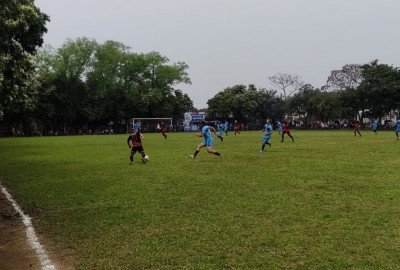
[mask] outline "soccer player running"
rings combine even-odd
[[[377,120],[374,120],[373,118],[371,125],[371,127],[373,131],[375,134],[376,136],[377,134],[378,123]]]
[[[282,129],[282,125],[280,121],[277,121],[277,129],[279,133],[280,136],[283,130]]]
[[[269,119],[267,119],[266,122],[265,126],[263,128],[260,132],[265,132],[262,138],[262,145],[260,150],[260,154],[264,152],[265,146],[266,145],[268,144],[271,148],[272,144],[269,141],[273,132],[273,128]]]
[[[355,126],[353,127],[354,129],[353,128],[354,135],[355,137],[358,133],[361,138],[360,128],[361,128],[360,122],[356,120],[355,119],[353,125]]]
[[[286,134],[292,139],[292,143],[294,143],[294,138],[291,134],[290,125],[288,121],[284,121],[283,125],[283,129],[281,137],[281,142],[284,142],[284,135]]]
[[[224,131],[227,137],[228,134],[229,124],[227,120],[225,120],[224,127]]]
[[[217,135],[220,140],[223,141],[223,136],[222,138],[224,129],[224,124],[223,124],[219,122],[217,122]]]
[[[163,122],[161,122],[160,127],[161,132],[165,140],[166,139],[167,139],[166,131],[167,133],[167,127],[165,123]]]
[[[204,141],[198,145],[193,155],[189,155],[189,158],[194,159],[195,159],[198,154],[203,147],[207,147],[207,152],[211,154],[213,154],[217,156],[222,156],[221,153],[217,152],[216,151],[212,149],[213,143],[213,139],[211,133],[211,131],[217,134],[215,129],[209,125],[204,122],[206,121],[202,121],[200,124],[201,133],[197,133],[196,136],[199,137],[204,137]]]
[[[396,134],[395,132],[397,139],[398,142],[399,140],[400,126],[400,115],[397,119],[396,124]]]
[[[142,139],[145,137],[139,132],[141,131],[135,131],[134,128],[132,134],[130,134],[127,140],[128,145],[131,149],[130,158],[131,164],[134,164],[134,156],[136,152],[139,152],[141,155],[141,160],[144,165],[146,163],[145,154],[142,143]]]
[[[135,124],[134,122],[133,129],[135,131],[140,131],[141,127],[140,122],[136,122]]]
[[[239,124],[235,119],[234,126],[234,131],[235,137],[237,134],[241,134],[240,129],[240,125]]]

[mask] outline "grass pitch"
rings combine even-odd
[[[160,134],[145,134],[144,147],[151,160],[147,165],[139,164],[138,155],[134,166],[129,165],[129,149],[126,143],[127,135],[0,139],[0,178],[25,211],[31,215],[39,233],[51,239],[57,248],[72,250],[77,269],[174,269],[178,268],[197,269],[252,268],[340,269],[345,268],[396,269],[400,263],[400,142],[396,144],[394,132],[381,132],[376,136],[365,130],[361,138],[353,136],[351,131],[325,132],[293,131],[296,142],[280,143],[277,132],[273,136],[271,149],[267,147],[264,155],[258,154],[262,133],[247,132],[235,137],[231,132],[222,143],[215,139],[215,149],[225,154],[221,160],[202,151],[196,160],[189,160],[186,154],[192,154],[196,146],[201,140],[192,133],[170,133],[166,142]]]

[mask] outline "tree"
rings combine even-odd
[[[362,74],[362,66],[357,64],[348,64],[344,66],[339,70],[333,70],[327,80],[327,84],[322,87],[322,90],[336,91],[341,90],[351,89],[355,89],[359,86],[363,79]]]
[[[315,116],[314,112],[316,111],[316,106],[313,102],[313,98],[319,94],[320,90],[316,89],[311,85],[309,84],[304,84],[306,85],[302,86],[296,94],[286,100],[286,105],[288,112],[293,113],[304,116],[305,118],[309,118]]]
[[[85,81],[86,81],[88,72],[92,69],[94,59],[94,55],[98,45],[96,41],[86,38],[79,38],[75,40],[67,40],[56,52],[48,47],[45,48],[38,53],[37,60],[37,73],[38,79],[41,83],[41,93],[38,94],[39,101],[38,103],[42,112],[38,115],[48,115],[45,109],[50,109],[54,118],[51,119],[53,124],[67,131],[71,125],[82,125],[89,120],[86,114],[87,109],[90,105],[88,101],[88,93]],[[42,102],[45,102],[49,106],[43,107]]]
[[[236,85],[232,87],[229,87],[218,93],[208,101],[208,115],[214,118],[224,118],[233,117],[239,121],[250,122],[257,122],[268,117],[273,118],[281,118],[284,112],[283,105],[283,101],[277,97],[275,91],[268,91],[264,89],[258,89],[252,84],[247,87],[244,85]]]
[[[276,87],[283,92],[283,98],[285,99],[289,97],[294,93],[300,89],[304,84],[304,82],[302,81],[300,76],[296,75],[289,74],[283,73],[278,73],[278,74],[268,77],[271,83]]]
[[[381,117],[392,110],[398,110],[400,107],[400,69],[386,64],[382,64],[375,60],[368,64],[362,66],[362,72],[363,80],[358,89],[360,98],[361,98],[365,108],[370,110],[374,117]]]
[[[27,92],[31,90],[35,82],[33,75],[34,63],[32,60],[38,46],[41,46],[43,42],[42,36],[47,30],[45,26],[46,22],[49,21],[49,17],[43,13],[34,5],[33,1],[25,0],[2,0],[0,12],[0,120],[3,120],[3,115],[9,111],[15,111],[18,104],[22,104],[22,109],[31,102],[31,95]]]

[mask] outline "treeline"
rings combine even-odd
[[[92,39],[82,37],[74,40],[68,40],[58,49],[46,46],[38,51],[35,58],[35,64],[36,68],[34,72],[35,82],[26,93],[26,97],[21,103],[15,102],[5,111],[3,122],[10,126],[18,123],[29,130],[35,129],[39,134],[55,131],[65,134],[74,133],[79,129],[93,129],[105,127],[111,124],[115,130],[126,130],[126,126],[132,117],[171,117],[179,120],[185,112],[192,109],[193,103],[189,96],[176,88],[177,84],[191,82],[187,73],[188,66],[184,62],[170,63],[168,58],[156,52],[144,53],[133,53],[128,46],[116,41],[107,41],[101,44]]]
[[[281,119],[286,115],[291,115],[308,122],[317,121],[332,121],[344,119],[351,121],[356,118],[361,120],[365,118],[381,119],[388,115],[398,114],[400,107],[400,72],[399,68],[380,63],[376,60],[360,66],[355,64],[346,65],[339,70],[333,70],[329,76],[325,85],[319,88],[301,82],[298,76],[286,74],[279,74],[269,78],[284,95],[278,95],[275,90],[258,89],[253,85],[246,86],[242,85],[227,88],[221,91],[208,101],[208,114],[210,118],[233,118],[243,122],[258,122],[268,117],[274,119]]]
[[[135,53],[127,46],[119,42],[111,41],[99,43],[92,39],[82,38],[66,41],[58,50],[48,46],[38,50],[42,45],[48,16],[40,11],[31,0],[4,0],[0,12],[0,135],[7,135],[18,130],[27,133],[47,134],[53,132],[68,134],[75,133],[80,129],[112,128],[116,131],[125,131],[132,117],[171,117],[175,120],[182,119],[184,112],[193,110],[193,103],[189,96],[178,89],[179,84],[189,84],[188,67],[184,62],[170,63],[168,58],[156,52],[146,53]],[[299,76],[279,73],[268,78],[276,89],[270,90],[253,86],[238,85],[224,89],[208,101],[207,113],[210,120],[219,119],[235,119],[243,123],[259,123],[266,118],[280,119],[288,115],[307,121],[333,121],[341,119],[368,118],[379,119],[391,114],[398,114],[400,106],[400,71],[397,67],[373,61],[365,65],[350,64],[331,72],[325,85],[319,88],[304,83]]]
[[[207,114],[210,119],[227,119],[231,118],[243,123],[254,123],[266,118],[281,119],[285,116],[285,103],[283,99],[277,95],[277,91],[262,89],[257,89],[256,86],[252,84],[248,86],[242,85],[238,85],[224,89],[224,90],[218,93],[208,101],[208,105]]]

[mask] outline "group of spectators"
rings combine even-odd
[[[324,121],[320,120],[313,121],[309,121],[305,119],[294,119],[286,121],[292,129],[338,129],[353,128],[353,121],[348,119]],[[112,134],[125,133],[130,131],[131,125],[126,126],[107,126],[103,128],[97,128],[91,129],[85,126],[78,128],[64,130],[54,129],[49,130],[46,135],[54,136],[61,135],[108,135]],[[185,126],[182,122],[174,124],[165,124],[167,132],[190,132],[197,131],[198,128],[197,123],[192,123],[188,126]],[[16,127],[11,128],[12,134],[8,134],[16,137],[28,135],[38,136],[42,135],[37,128],[33,129],[29,132],[24,132],[24,130]],[[258,130],[263,126],[264,122],[248,123],[242,123],[238,122],[241,131]],[[379,122],[378,127],[382,130],[389,130],[393,128],[395,124],[395,121],[384,119]],[[142,123],[140,128],[142,132],[157,132],[157,123]],[[378,121],[378,119],[366,119],[362,125],[365,128],[370,128],[373,121]],[[232,119],[228,124],[228,131],[234,131],[234,122]],[[276,127],[277,121],[272,121],[273,126]]]

